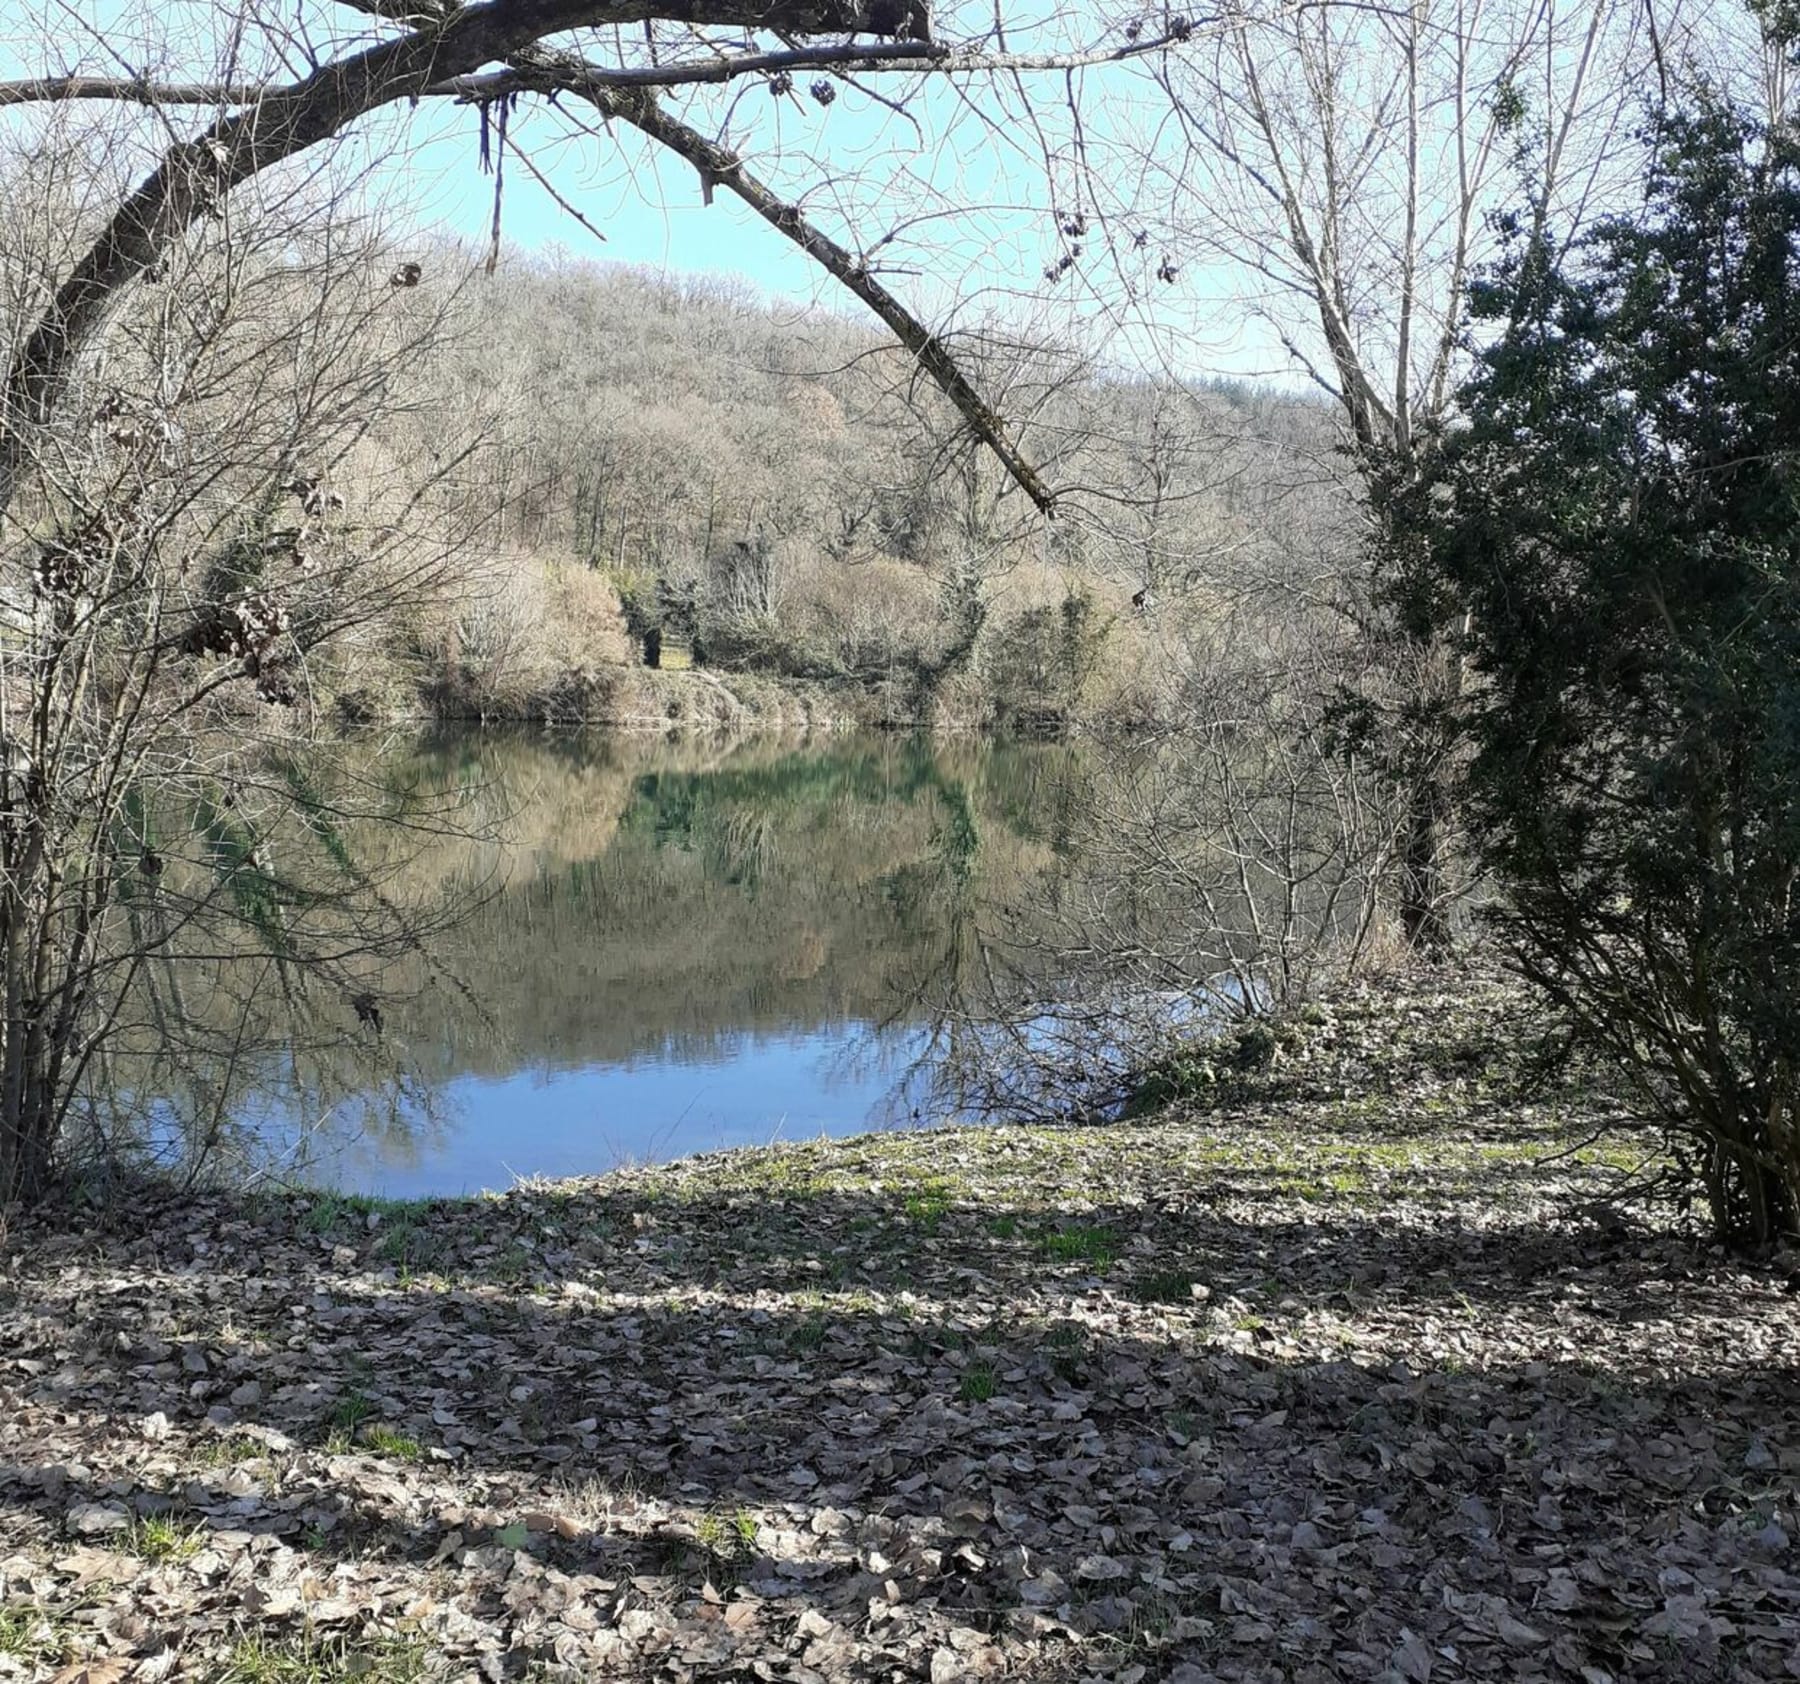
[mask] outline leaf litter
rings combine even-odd
[[[1795,1679],[1800,1676],[1800,1304],[1787,1261],[1748,1266],[1612,1196],[1645,1147],[1592,1129],[1613,1107],[1575,1081],[1521,1085],[1519,1005],[1502,987],[1420,985],[1347,996],[1280,1038],[1263,1068],[1150,1117],[1117,1123],[929,1131],[729,1153],[472,1200],[393,1207],[324,1195],[163,1197],[73,1232],[50,1221],[14,1223],[0,1267],[0,1679],[63,1684],[416,1679],[1104,1680],[1124,1684]]]

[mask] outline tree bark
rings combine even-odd
[[[1451,932],[1443,901],[1443,818],[1447,799],[1436,774],[1426,770],[1415,771],[1405,792],[1407,803],[1406,827],[1402,849],[1399,911],[1403,936],[1410,949],[1427,956],[1440,956],[1451,946]]]

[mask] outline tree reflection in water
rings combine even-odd
[[[932,1043],[931,1019],[962,992],[964,968],[991,935],[983,920],[1029,901],[1028,886],[1068,867],[1054,839],[1057,788],[1079,772],[1079,755],[1056,745],[942,745],[867,736],[812,744],[473,733],[439,737],[386,758],[383,775],[440,806],[453,796],[457,821],[405,849],[372,830],[350,844],[396,858],[381,892],[439,914],[444,927],[417,952],[387,957],[366,979],[380,1019],[331,1036],[297,1034],[280,1053],[199,1061],[137,1077],[134,1099],[153,1092],[166,1136],[188,1112],[232,1112],[227,1168],[408,1195],[506,1185],[515,1175],[594,1173],[625,1157],[664,1157],[724,1144],[909,1122],[940,1096],[918,1061]],[[255,1007],[277,1023],[290,1007],[271,978],[222,990],[212,959],[187,981],[221,1013]]]

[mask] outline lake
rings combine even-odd
[[[1082,751],[1060,744],[936,744],[888,736],[806,742],[681,740],[498,732],[457,734],[385,752],[383,772],[455,801],[436,834],[421,834],[396,877],[406,894],[447,913],[425,961],[393,964],[379,974],[379,1021],[349,1062],[321,1044],[309,1058],[269,1062],[235,1106],[265,1175],[384,1196],[453,1195],[736,1145],[914,1125],[936,1114],[938,1054],[950,1042],[973,955],[990,974],[996,944],[1020,955],[1019,917],[1070,869],[1069,823],[1084,780]]]

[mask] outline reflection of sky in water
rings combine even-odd
[[[282,1049],[280,999],[268,993],[273,1057],[179,1071],[155,1094],[157,1145],[179,1157],[185,1117],[227,1116],[233,1149],[252,1174],[385,1196],[455,1195],[742,1145],[864,1132],[931,1110],[925,1060],[990,906],[1020,904],[1032,884],[1065,871],[1055,817],[1075,798],[1080,764],[1061,745],[939,744],[897,736],[727,743],[453,732],[393,751],[390,773],[400,788],[456,793],[457,825],[399,852],[396,880],[412,903],[447,916],[425,955],[404,954],[369,979],[381,1016],[334,1037],[327,1009],[319,1042]],[[188,995],[212,1001],[196,964]]]
[[[566,1068],[532,1067],[502,1078],[461,1076],[434,1095],[436,1126],[418,1160],[372,1142],[352,1142],[333,1158],[320,1160],[310,1178],[345,1190],[395,1197],[444,1196],[503,1189],[522,1176],[586,1176],[632,1161],[657,1161],[730,1147],[862,1132],[895,1120],[894,1094],[921,1039],[919,1030],[878,1034],[851,1022],[792,1034],[744,1034],[722,1038],[715,1055],[700,1061],[666,1047],[649,1049],[626,1062]]]

